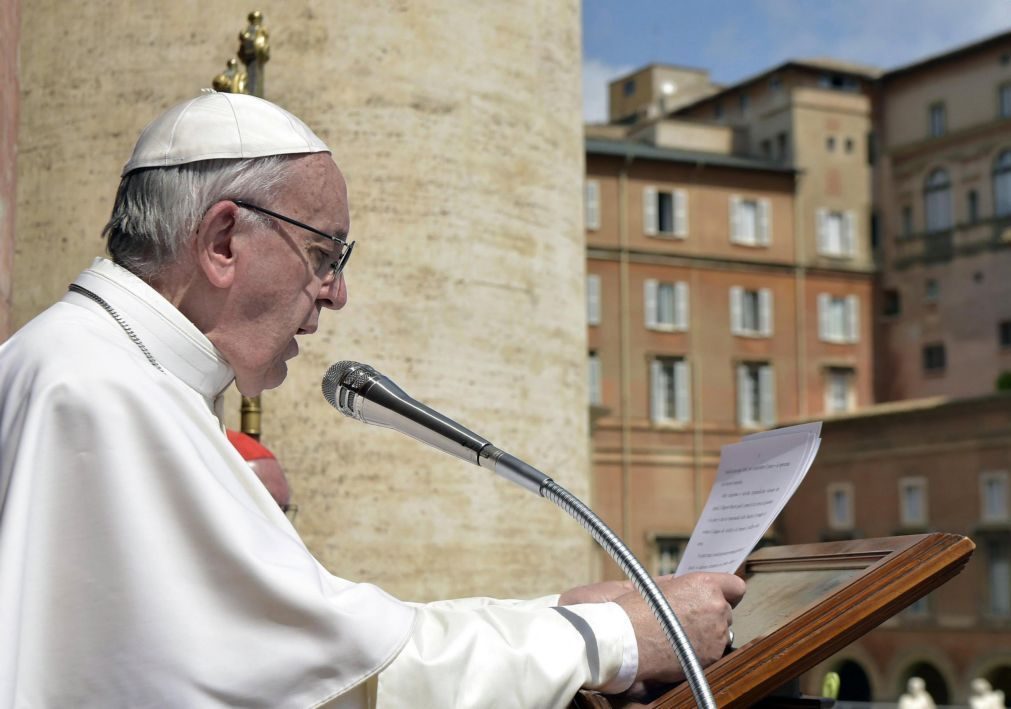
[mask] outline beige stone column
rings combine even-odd
[[[588,493],[583,232],[581,224],[582,147],[578,2],[420,0],[416,2],[295,2],[262,6],[271,34],[269,97],[302,117],[332,146],[350,185],[353,237],[360,242],[347,275],[351,301],[343,313],[324,315],[319,333],[305,340],[283,388],[264,394],[263,441],[277,453],[289,472],[300,509],[297,523],[308,544],[334,572],[350,578],[371,580],[402,596],[421,599],[458,594],[530,595],[587,580],[591,544],[577,525],[544,500],[396,434],[341,418],[319,394],[319,378],[333,361],[352,359],[371,363],[416,396],[552,475],[584,499]],[[141,127],[157,112],[205,87],[235,49],[235,29],[252,7],[230,0],[214,3],[34,0],[24,6],[21,152],[14,315],[21,324],[62,294],[68,281],[103,247],[99,234],[110,208],[121,167]]]
[[[13,266],[15,231],[17,134],[19,102],[18,75],[18,54],[20,27],[20,0],[9,0],[0,5],[0,343],[11,333],[11,287]]]

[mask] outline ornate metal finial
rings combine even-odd
[[[259,11],[252,11],[247,18],[249,25],[238,34],[239,44],[237,55],[246,69],[240,70],[236,59],[230,59],[224,72],[215,77],[212,83],[215,90],[233,93],[243,93],[263,97],[265,88],[264,84],[265,64],[270,58],[269,33],[263,26],[263,14]]]
[[[232,93],[248,93],[247,88],[247,73],[238,70],[238,62],[235,58],[228,60],[225,71],[215,77],[212,81],[212,86],[216,91]]]

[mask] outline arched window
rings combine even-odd
[[[993,180],[995,215],[999,217],[1011,215],[1011,150],[1005,150],[998,157],[994,165]]]
[[[951,186],[947,171],[941,167],[930,173],[925,185],[924,196],[926,219],[926,230],[930,232],[943,231],[952,228]]]

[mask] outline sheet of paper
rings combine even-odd
[[[705,507],[682,556],[675,575],[680,575],[694,571],[711,571],[734,572],[754,548],[799,485],[814,459],[820,443],[820,423],[801,425],[748,436],[739,443],[722,447],[718,472]]]

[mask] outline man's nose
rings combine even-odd
[[[321,303],[322,307],[338,310],[344,307],[348,299],[346,283],[342,272],[335,278],[333,278],[323,284],[317,300]]]

